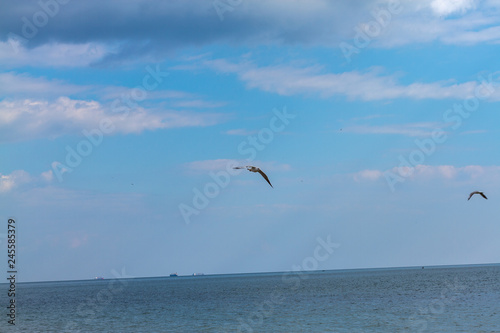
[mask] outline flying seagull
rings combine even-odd
[[[471,192],[468,199],[469,201],[471,197],[475,194],[480,194],[484,199],[488,199],[487,198],[483,192],[477,191],[473,191],[475,192]]]
[[[238,166],[240,167],[235,167],[232,169],[246,169],[251,172],[258,172],[269,184],[272,188],[274,188],[273,187],[267,176],[260,168],[253,166]]]

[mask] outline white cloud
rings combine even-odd
[[[65,96],[89,90],[92,87],[84,86],[79,86],[58,80],[48,80],[42,77],[35,78],[27,74],[20,74],[13,72],[8,72],[4,73],[0,73],[0,97],[7,97],[11,99],[15,97],[31,97],[29,98],[44,97],[42,98]]]
[[[0,141],[12,141],[46,137],[53,138],[68,134],[80,134],[84,131],[100,130],[104,119],[112,129],[110,133],[139,133],[145,130],[150,130],[180,127],[201,126],[209,126],[220,122],[222,117],[218,114],[185,112],[172,110],[136,108],[132,110],[129,109],[114,113],[110,105],[103,105],[96,101],[76,100],[65,97],[61,97],[53,102],[42,100],[26,100],[0,101]]]
[[[369,47],[395,48],[405,45],[419,44],[436,42],[445,44],[468,45],[491,43],[499,43],[498,27],[500,23],[500,16],[497,9],[499,4],[495,1],[451,0],[425,0],[421,1],[401,0],[402,13],[392,16],[389,23],[380,34],[371,40]],[[361,27],[371,19],[363,19],[356,23],[350,23],[352,27],[349,36],[342,36],[342,41],[354,45],[353,39],[356,35],[353,27]],[[367,5],[376,8],[375,2]]]
[[[466,44],[471,45],[473,44],[486,42],[499,43],[500,41],[500,26],[493,26],[495,27],[490,27],[477,31],[465,31],[458,33],[451,34],[443,37],[443,41],[449,44]]]
[[[222,59],[210,61],[204,61],[205,65],[219,72],[237,75],[241,81],[245,82],[247,87],[288,96],[297,94],[318,95],[325,98],[337,95],[345,96],[350,99],[373,100],[380,100],[401,98],[422,99],[438,99],[457,98],[461,99],[473,96],[478,83],[472,81],[461,83],[455,83],[439,81],[438,82],[422,83],[418,82],[407,85],[403,85],[397,82],[397,78],[393,75],[384,75],[380,68],[373,68],[365,72],[354,71],[339,73],[322,73],[320,66],[300,67],[284,66],[284,65],[261,67],[248,63],[235,64]]]
[[[70,44],[60,43],[48,43],[32,48],[26,48],[20,40],[11,38],[4,42],[0,42],[0,61],[3,66],[13,67],[25,65],[35,66],[62,67],[78,67],[87,66],[97,61],[106,55],[111,49],[103,44],[97,43]]]
[[[0,100],[2,97],[10,100],[24,98],[54,99],[60,97],[92,95],[96,95],[103,101],[123,100],[127,98],[134,100],[139,98],[133,98],[138,95],[136,87],[89,85],[75,85],[62,80],[54,79],[49,80],[43,77],[34,77],[26,73],[17,73],[12,71],[8,72],[0,73]],[[170,107],[189,108],[217,108],[227,105],[227,102],[213,101],[206,101],[200,96],[189,92],[174,90],[164,90],[157,89],[146,92],[146,94],[140,96],[140,102],[154,101]]]
[[[354,174],[353,177],[356,181],[367,180],[374,181],[382,177],[384,173],[378,170],[372,170],[366,169]]]
[[[384,178],[387,171],[397,176],[403,177],[404,180],[433,180],[437,179],[461,181],[469,182],[473,181],[477,183],[488,184],[500,182],[500,166],[488,166],[470,165],[461,167],[457,167],[452,165],[439,165],[435,166],[429,165],[417,165],[411,168],[409,167],[397,167],[387,170],[366,169],[352,174],[352,178],[357,181],[375,181]]]
[[[16,187],[26,183],[30,181],[31,180],[31,176],[26,171],[22,170],[16,170],[11,173],[12,174],[6,175],[0,174],[0,193],[4,192],[8,192],[15,188]]]
[[[47,170],[49,171],[43,172],[41,174],[41,178],[46,181],[49,182],[51,182],[53,179],[53,174],[52,170]]]
[[[209,112],[179,111],[172,107],[177,103],[179,108],[218,108],[226,103],[205,101],[196,95],[181,91],[161,90],[148,92],[144,99],[139,102],[132,100],[136,93],[131,88],[116,86],[85,86],[75,85],[59,80],[53,80],[12,72],[0,73],[0,142],[24,140],[43,137],[54,138],[68,134],[76,134],[81,135],[83,130],[99,129],[101,120],[106,119],[114,126],[114,133],[139,133],[145,130],[163,129],[176,127],[209,126],[221,122],[223,115]],[[89,95],[102,97],[100,101],[82,97]],[[125,101],[130,97],[132,102]]]
[[[475,9],[477,1],[473,0],[433,0],[430,5],[433,11],[438,15],[448,15],[456,13],[464,14],[467,11]]]
[[[24,170],[15,170],[8,174],[0,174],[0,193],[6,193],[11,191],[21,186],[28,184],[33,184],[37,185],[45,183],[45,184],[50,183],[53,179],[52,171],[50,170],[43,172],[38,176],[33,176]]]

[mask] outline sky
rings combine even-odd
[[[500,0],[349,1],[229,0],[202,1],[32,0],[2,2],[0,13],[0,244],[5,259],[8,218],[15,219],[18,281],[40,281],[124,277],[238,273],[492,263],[500,263],[500,132],[497,125],[500,121]],[[273,188],[258,174],[232,168],[247,165],[259,166],[268,176]],[[485,191],[488,201],[477,195],[467,200],[470,191]],[[7,272],[7,260],[0,260],[0,269]]]

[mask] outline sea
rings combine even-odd
[[[261,332],[500,332],[500,264],[486,265],[425,267],[269,273],[191,276],[22,283],[16,285],[15,325],[9,324],[9,301],[6,284],[0,284],[0,302],[3,313],[0,324],[0,332]]]

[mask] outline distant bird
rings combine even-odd
[[[475,192],[471,192],[468,199],[469,201],[471,197],[475,194],[480,194],[484,199],[488,199],[483,192],[477,191],[473,191]]]
[[[235,167],[232,169],[246,169],[251,172],[258,172],[269,184],[272,188],[274,188],[273,187],[267,176],[260,168],[253,166],[238,166],[240,167]]]

